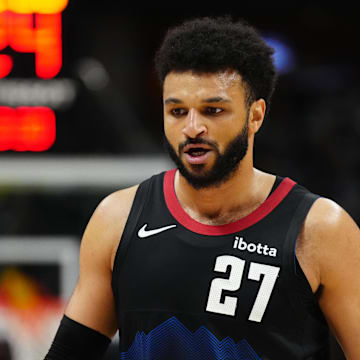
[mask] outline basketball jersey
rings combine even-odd
[[[328,327],[309,284],[297,261],[295,254],[296,242],[304,220],[313,203],[318,197],[288,178],[277,177],[273,190],[266,200],[253,212],[240,220],[224,225],[214,226],[200,223],[191,218],[182,208],[175,194],[174,182],[176,169],[152,176],[139,185],[115,258],[112,281],[119,330],[121,359],[138,360],[207,360],[224,359],[247,360],[327,360]]]

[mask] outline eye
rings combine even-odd
[[[170,111],[173,116],[178,117],[185,115],[186,115],[187,111],[185,109],[181,108],[175,108]]]
[[[224,111],[222,108],[214,107],[207,107],[205,110],[206,113],[208,114],[215,115],[219,114]]]

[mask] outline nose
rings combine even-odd
[[[190,109],[188,113],[185,122],[186,120],[183,130],[183,134],[190,138],[195,138],[201,135],[202,135],[206,134],[207,130],[207,128],[205,124],[201,115],[194,109]]]

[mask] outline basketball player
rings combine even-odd
[[[111,194],[100,203],[87,226],[81,245],[80,277],[46,360],[100,359],[114,334],[119,328],[121,359],[173,360],[177,359],[314,360],[327,359],[328,327],[333,331],[349,360],[360,360],[360,230],[347,212],[331,200],[313,194],[292,180],[258,170],[253,165],[253,147],[255,135],[262,125],[274,87],[276,75],[272,58],[273,53],[252,26],[226,18],[211,19],[203,18],[189,21],[169,30],[156,56],[156,64],[163,89],[165,143],[177,169],[156,175],[140,184]]]

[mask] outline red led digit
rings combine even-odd
[[[22,14],[8,12],[8,29],[9,43],[12,49],[18,52],[31,53],[35,53],[35,70],[38,77],[46,79],[55,77],[59,72],[62,66],[62,62],[61,13],[53,14]]]
[[[19,107],[15,109],[8,107],[0,107],[0,151],[12,150],[19,151],[44,151],[49,149],[54,143],[56,136],[55,114],[51,109],[44,107]]]

